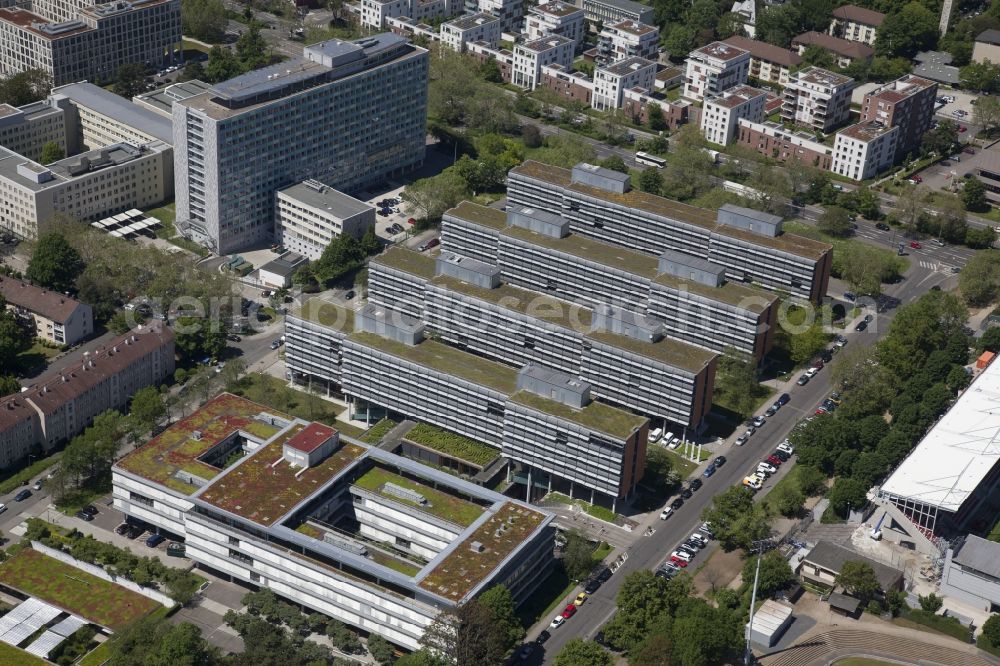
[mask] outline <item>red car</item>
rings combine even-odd
[[[967,127],[963,125],[964,126],[960,126],[958,129],[959,132],[962,133],[966,132],[968,128]]]
[[[975,155],[976,153],[975,149],[970,146],[971,147],[965,147],[963,150],[964,153],[972,155]]]
[[[409,225],[413,225],[416,223],[416,219],[411,217],[411,218],[408,219],[407,222]]]
[[[914,175],[909,178],[909,180],[915,183],[922,183],[923,180],[921,175]]]
[[[916,241],[911,241],[908,246],[912,249],[918,249],[916,250],[922,249],[922,244]]]
[[[818,416],[827,414],[827,410],[822,407],[820,407],[815,410],[814,414]]]
[[[568,604],[565,608],[561,614],[561,616],[567,619],[571,618],[578,610],[577,606],[573,604]]]
[[[782,463],[781,459],[774,455],[771,455],[765,460],[776,467],[780,467]]]
[[[670,561],[682,568],[686,568],[688,566],[688,562],[682,559],[672,555]]]

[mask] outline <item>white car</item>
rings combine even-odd
[[[676,449],[682,444],[681,439],[675,436],[671,433],[667,433],[664,437],[664,442],[668,442],[667,443],[668,448],[672,449]]]
[[[663,428],[655,428],[649,432],[648,441],[652,443],[659,441],[663,434]]]
[[[659,516],[660,520],[667,520],[671,516],[673,512],[672,508],[668,506],[664,508],[661,512]]]
[[[679,559],[685,562],[691,562],[693,558],[691,554],[685,551],[677,549],[671,553],[671,557]]]
[[[747,434],[743,434],[736,439],[734,443],[737,446],[742,446],[749,440],[749,436]]]
[[[769,474],[773,474],[778,470],[775,466],[767,462],[763,461],[758,464],[758,470],[762,470]]]
[[[0,504],[0,514],[1,514],[7,511],[7,507],[5,504],[1,503]]]
[[[804,375],[810,378],[810,379],[817,375],[820,369],[815,367],[809,367],[804,373]]]
[[[562,615],[558,615],[552,620],[550,624],[550,628],[558,628],[564,624],[566,620]]]
[[[691,534],[690,540],[696,541],[705,545],[709,543],[708,537],[703,534],[699,532]]]
[[[794,454],[794,447],[787,439],[779,444],[776,448],[781,451],[790,455]]]
[[[759,490],[763,484],[763,480],[755,475],[751,476],[748,476],[743,479],[742,484],[745,486],[755,490]]]
[[[754,427],[758,428],[763,426],[766,422],[764,416],[759,415],[754,418],[752,422]]]

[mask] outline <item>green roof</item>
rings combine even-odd
[[[253,417],[262,412],[285,418],[289,418],[278,411],[228,393],[223,393],[211,400],[191,415],[172,425],[163,432],[119,461],[117,467],[187,495],[194,493],[198,488],[175,477],[177,471],[182,470],[205,480],[211,480],[223,471],[197,459],[237,431],[243,431],[263,441],[270,440],[280,429]]]
[[[428,255],[408,249],[399,245],[394,245],[381,254],[372,259],[371,263],[383,265],[428,279],[434,277],[436,270],[436,260]]]
[[[582,328],[589,330],[592,324],[593,312],[589,307],[555,298],[549,295],[503,283],[497,288],[488,289],[471,284],[449,276],[438,276],[431,281],[432,283],[467,296],[491,303],[503,308],[575,330]]]
[[[715,287],[692,281],[686,280],[666,273],[655,277],[654,282],[674,289],[683,290],[734,306],[739,306],[751,312],[760,313],[778,298],[773,293],[729,281],[719,287]]]
[[[528,161],[512,170],[522,174],[605,201],[698,226],[726,236],[743,239],[758,245],[786,251],[800,256],[818,259],[833,246],[815,240],[787,233],[774,237],[765,236],[723,225],[718,224],[716,212],[636,190],[631,190],[623,194],[619,194],[573,182],[570,170],[532,161]]]
[[[647,418],[595,401],[591,402],[583,408],[577,409],[560,402],[549,399],[528,391],[521,391],[511,396],[511,401],[582,426],[588,429],[604,433],[625,440],[646,422]]]
[[[312,297],[302,307],[292,312],[292,316],[299,318],[346,333],[354,331],[354,323],[355,311],[338,304],[316,297]]]
[[[517,371],[507,366],[488,360],[429,339],[413,346],[387,339],[372,333],[360,332],[352,335],[349,339],[429,368],[464,379],[469,382],[483,386],[508,395],[516,391]]]
[[[505,212],[495,208],[484,206],[468,201],[464,201],[457,206],[445,212],[445,216],[449,216],[465,220],[495,229],[503,229],[507,227],[507,216]]]
[[[561,238],[555,238],[519,227],[510,227],[503,231],[505,235],[548,248],[629,272],[650,279],[655,278],[659,272],[659,262],[657,258],[647,254],[637,252],[615,245],[594,240],[574,234]]]
[[[714,352],[679,341],[669,337],[665,337],[656,342],[645,342],[628,336],[606,332],[591,332],[587,337],[602,343],[645,356],[651,359],[662,362],[670,366],[694,373],[699,372],[709,364],[718,354]]]
[[[485,509],[473,502],[396,473],[379,466],[374,466],[353,482],[354,485],[392,500],[413,507],[418,510],[466,528],[482,515]],[[385,491],[384,487],[387,482],[413,491],[420,494],[427,500],[427,504],[421,504]]]
[[[523,543],[544,521],[545,515],[528,507],[508,501],[459,544],[420,581],[420,586],[442,597],[456,601],[460,600],[495,570],[511,552]],[[481,552],[470,547],[476,541],[484,547]]]

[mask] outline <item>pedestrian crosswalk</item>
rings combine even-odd
[[[925,260],[921,260],[918,262],[920,267],[936,272],[943,273],[951,273],[953,268],[951,265]]]

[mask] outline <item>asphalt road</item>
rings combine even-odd
[[[529,663],[549,663],[570,638],[577,637],[592,639],[615,612],[615,598],[625,577],[632,572],[644,569],[654,569],[667,558],[674,547],[694,532],[701,523],[701,513],[711,502],[713,495],[737,484],[788,435],[794,425],[802,418],[813,413],[816,407],[830,392],[829,369],[825,368],[805,386],[795,386],[789,392],[792,400],[774,416],[742,447],[726,445],[722,451],[728,462],[710,478],[704,480],[704,486],[666,521],[656,521],[654,535],[640,538],[628,551],[628,558],[620,569],[560,629],[550,629],[551,638]],[[930,268],[920,263],[937,264],[950,260],[959,249],[943,248],[934,246],[921,253],[922,260],[912,262],[904,281],[885,289],[886,295],[897,298],[903,303],[910,302],[935,285],[944,285],[955,279],[954,275]],[[891,309],[878,315],[866,332],[845,331],[849,346],[871,345],[887,331],[896,310]],[[764,484],[760,497],[776,484],[791,465],[785,464],[779,472]],[[545,617],[533,628],[528,637],[533,638],[553,617]],[[711,545],[697,556],[691,566],[695,568],[710,554]]]

